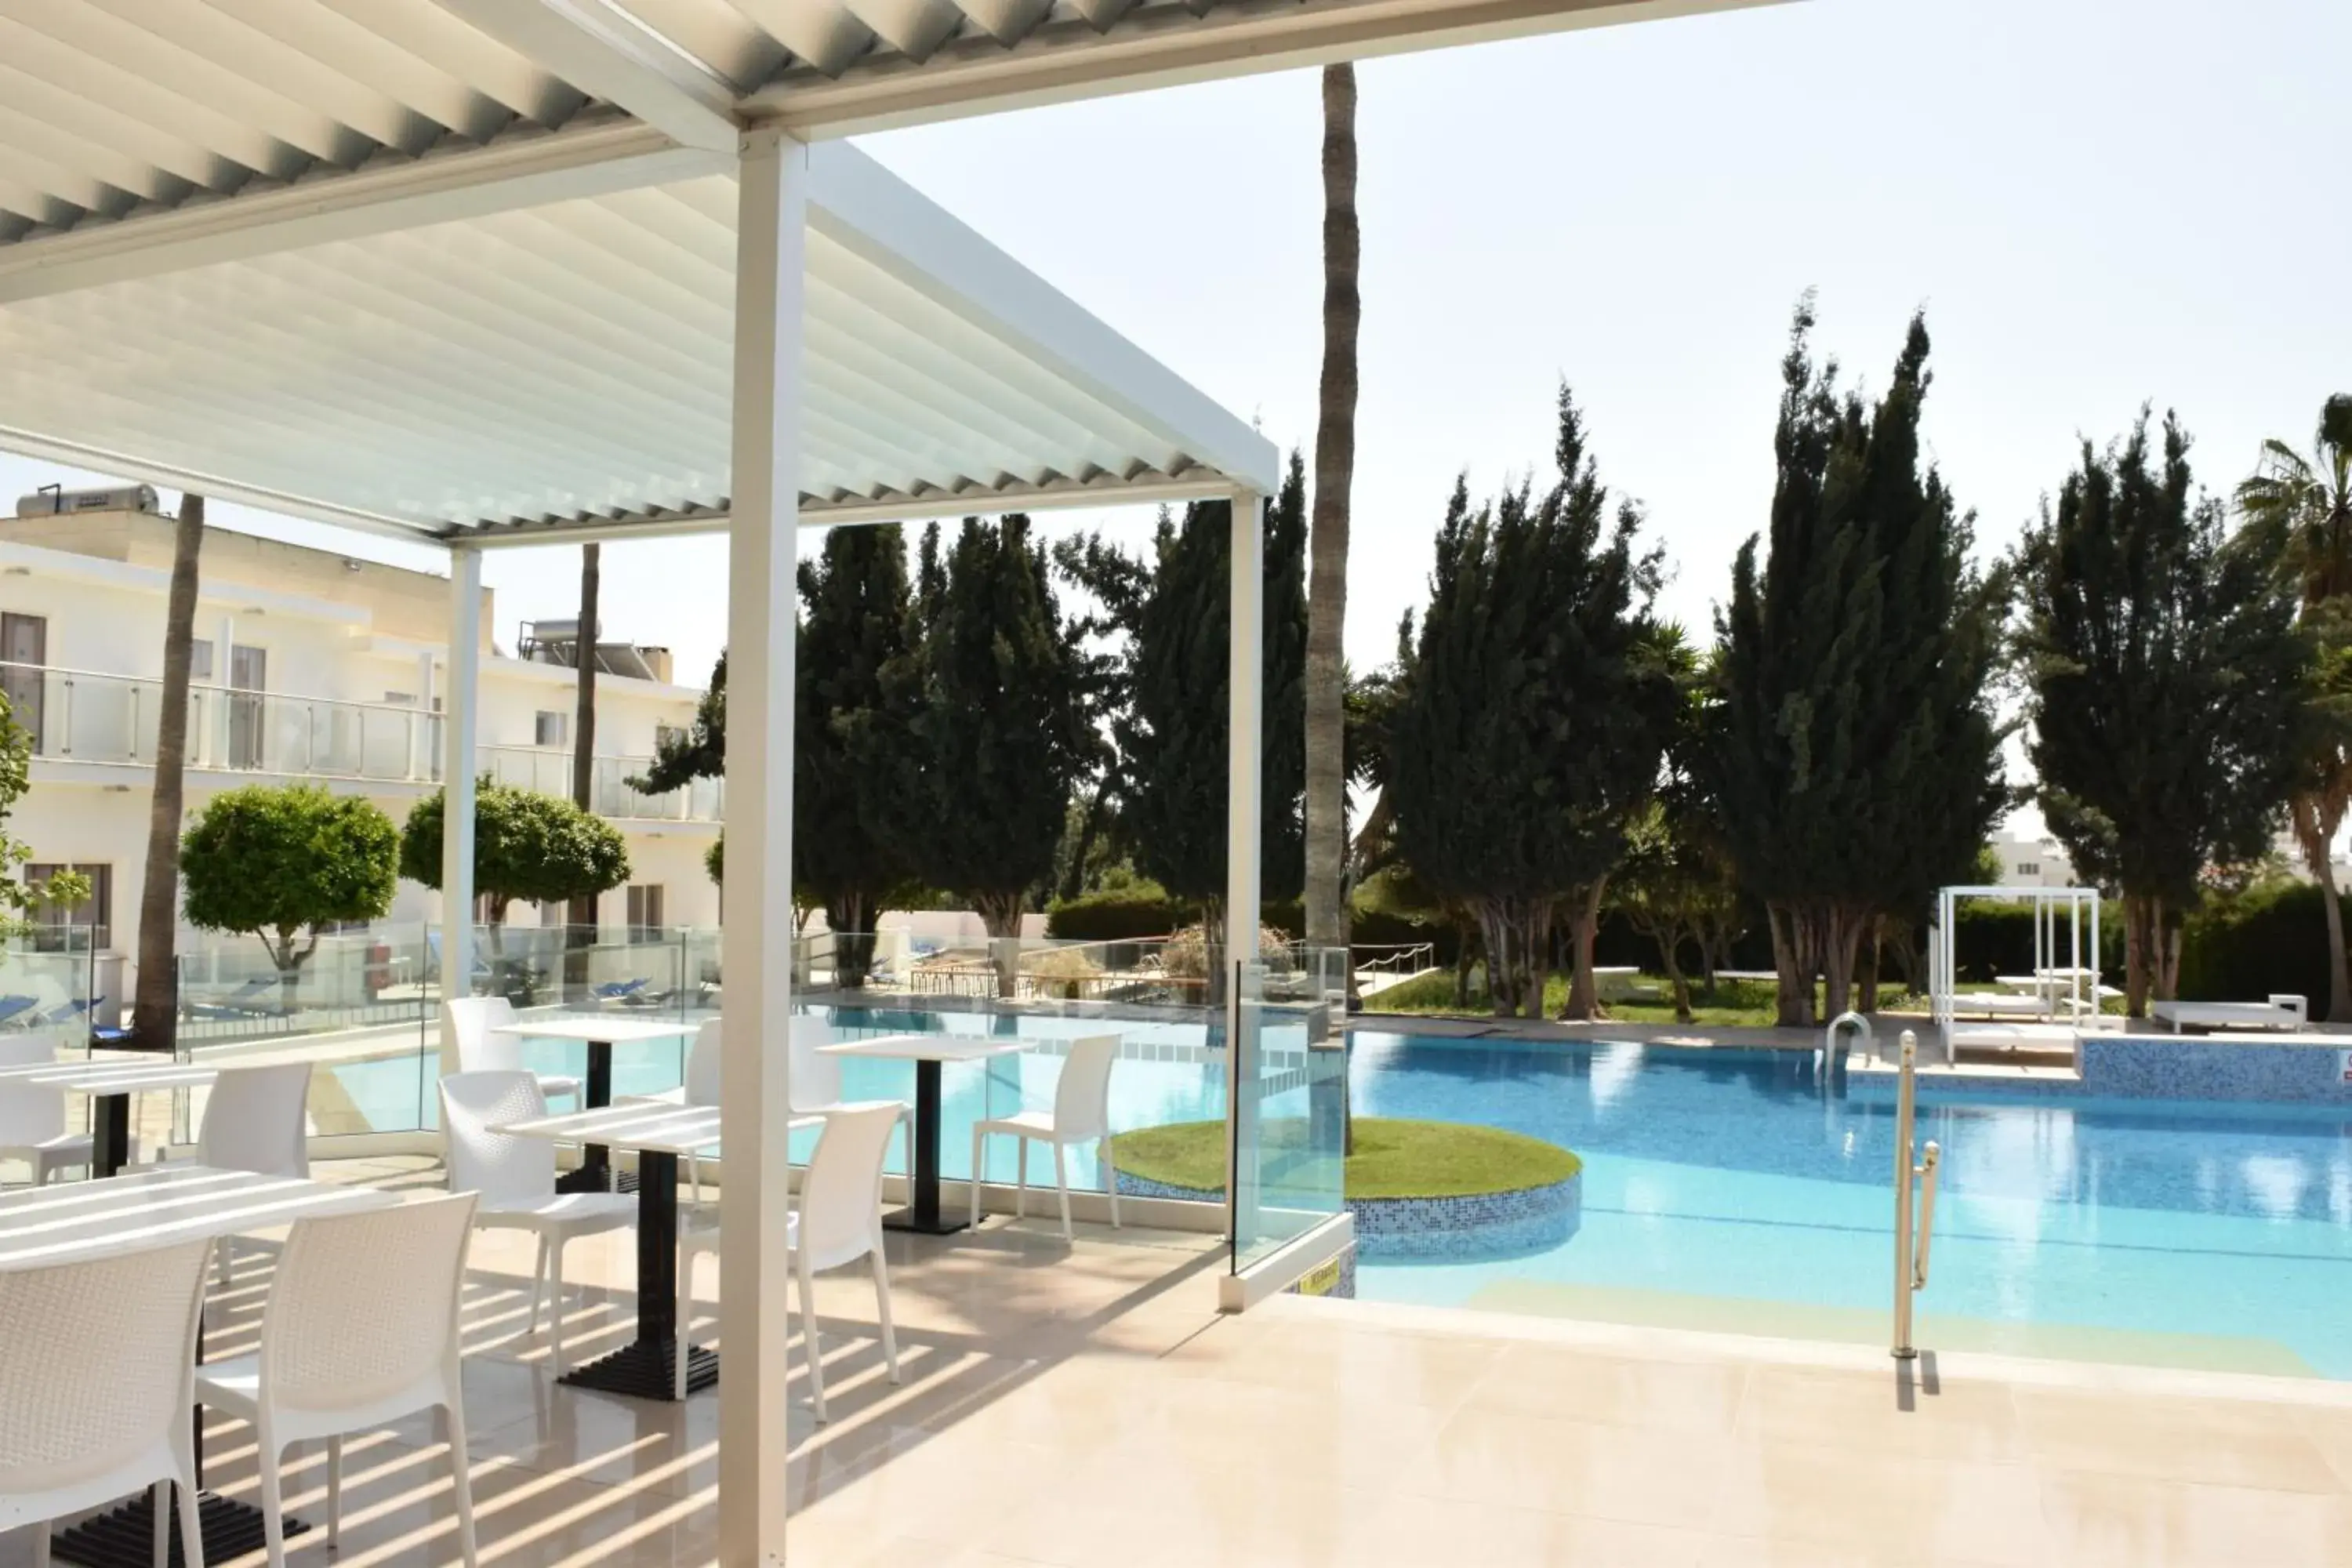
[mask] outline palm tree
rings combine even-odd
[[[151,806],[150,832],[141,902],[131,1043],[140,1048],[166,1052],[175,1049],[177,1005],[176,938],[180,852],[194,626],[198,597],[200,552],[205,529],[205,497],[184,493],[174,528],[173,560],[167,597],[166,637]],[[225,668],[230,649],[218,650],[216,668]]]
[[[2289,801],[2289,818],[2302,852],[2323,893],[2330,951],[2330,1021],[2352,1021],[2352,959],[2348,959],[2344,920],[2331,860],[2332,847],[2352,805],[2352,395],[2339,394],[2326,400],[2309,459],[2279,439],[2266,440],[2258,469],[2236,491],[2248,544],[2270,555],[2300,593],[2302,622],[2317,647],[2315,717],[2302,782]]]
[[[1308,624],[1305,674],[1304,887],[1305,937],[1310,951],[1339,951],[1347,993],[1354,992],[1345,890],[1347,762],[1344,625],[1359,365],[1360,234],[1357,212],[1356,81],[1351,62],[1326,66],[1320,79],[1324,129],[1320,161],[1325,195],[1323,337],[1311,523]],[[1343,1044],[1338,1083],[1341,1152],[1353,1153],[1353,1131]]]
[[[583,545],[581,583],[574,646],[576,674],[572,784],[572,802],[584,812],[593,812],[593,798],[598,622],[600,617],[601,545],[593,540]],[[566,913],[567,984],[583,994],[589,981],[589,951],[596,943],[597,896],[592,893],[572,900]]]
[[[1327,66],[1322,73],[1324,224],[1323,351],[1311,527],[1307,646],[1306,654],[1305,903],[1306,939],[1310,949],[1344,949],[1349,940],[1344,898],[1346,786],[1344,626],[1360,315],[1359,284],[1360,237],[1356,205],[1355,77],[1351,63]]]

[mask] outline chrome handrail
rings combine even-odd
[[[1907,1029],[1901,1035],[1895,1127],[1895,1181],[1894,1317],[1892,1355],[1900,1360],[1915,1359],[1918,1353],[1913,1343],[1913,1296],[1927,1286],[1940,1149],[1933,1140],[1920,1152],[1916,1147],[1916,1080],[1917,1045],[1915,1034]],[[1914,1182],[1923,1183],[1914,1232]]]
[[[1864,1015],[1854,1011],[1848,1011],[1839,1015],[1830,1022],[1825,1030],[1823,1051],[1823,1067],[1826,1071],[1834,1068],[1838,1036],[1841,1028],[1850,1026],[1859,1033],[1863,1043],[1870,1048],[1871,1058],[1874,1062],[1877,1058],[1873,1025]]]

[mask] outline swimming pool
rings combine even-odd
[[[1436,1039],[1364,1031],[1353,1035],[1350,1089],[1358,1114],[1470,1121],[1528,1133],[1570,1147],[1584,1158],[1581,1227],[1553,1249],[1490,1263],[1360,1264],[1357,1289],[1367,1298],[1874,1342],[1885,1336],[1891,1292],[1892,1106],[1877,1095],[1824,1087],[1808,1053]],[[1917,1299],[1923,1345],[2352,1378],[2352,1109],[2049,1099],[1977,1102],[1923,1097],[1918,1136],[1944,1148],[1931,1287]],[[1197,1025],[1116,1022],[1131,1047],[1113,1076],[1114,1125],[1122,1129],[1222,1115],[1223,1070]],[[1037,1053],[947,1072],[944,1174],[968,1175],[970,1124],[978,1115],[1050,1106],[1059,1057]],[[354,1100],[382,1097],[388,1115],[415,1102],[417,1069],[411,1059],[339,1065],[335,1076]],[[845,1034],[919,1026],[984,1034],[1015,1026],[1004,1017],[841,1010],[834,1020]],[[848,1098],[911,1096],[909,1065],[853,1060],[844,1064]],[[624,1093],[677,1082],[677,1049],[620,1053],[615,1085]],[[1063,1039],[1105,1027],[1098,1020],[1020,1018],[1024,1036]],[[1015,1152],[1001,1140],[989,1152],[989,1179],[1010,1181]],[[1091,1150],[1071,1152],[1074,1184],[1098,1181]],[[1303,1114],[1304,1092],[1268,1105],[1269,1116]],[[1032,1181],[1050,1181],[1050,1155],[1032,1151]],[[579,1070],[556,1045],[544,1066]],[[793,1157],[805,1160],[814,1134],[797,1135]]]
[[[1359,1113],[1483,1121],[1564,1143],[1586,1160],[1580,1231],[1550,1252],[1485,1265],[1361,1266],[1358,1290],[1367,1297],[1871,1341],[1884,1338],[1890,1309],[1893,1107],[1880,1097],[1825,1090],[1805,1053],[1457,1042],[1357,1034],[1351,1083]],[[1919,1297],[1919,1343],[2352,1378],[2352,1116],[2300,1107],[2047,1100],[1974,1103],[1923,1097],[1917,1136],[1944,1149],[1931,1287]]]

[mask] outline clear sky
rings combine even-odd
[[[2001,548],[2068,468],[2078,437],[2112,437],[2145,401],[2178,408],[2197,436],[2200,475],[2224,489],[2246,471],[2264,434],[2305,442],[2326,395],[2352,388],[2352,209],[2342,179],[2352,134],[2352,4],[2333,0],[1806,0],[1752,11],[1375,61],[1360,69],[1364,320],[1349,650],[1360,665],[1386,658],[1399,614],[1423,596],[1431,536],[1457,470],[1483,492],[1548,461],[1556,383],[1567,377],[1588,410],[1604,481],[1643,500],[1677,569],[1665,607],[1699,630],[1726,590],[1732,552],[1766,521],[1778,363],[1794,300],[1820,289],[1819,348],[1882,387],[1908,312],[1925,306],[1937,347],[1926,434],[1987,548]],[[875,155],[1286,447],[1312,440],[1319,349],[1319,96],[1308,71],[1104,100],[869,138]],[[707,539],[606,548],[605,635],[672,647],[681,672],[698,680],[723,640],[724,545]],[[576,550],[494,554],[501,644],[522,618],[571,613]],[[0,458],[7,494],[66,475]],[[216,507],[217,520],[303,539],[318,531]],[[359,552],[436,567],[431,553],[338,543]]]

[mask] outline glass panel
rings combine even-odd
[[[1236,1104],[1234,1136],[1234,1268],[1240,1271],[1343,1209],[1347,1079],[1344,1024],[1347,956],[1344,950],[1305,950],[1268,943],[1255,961],[1241,959],[1234,964]]]
[[[551,1016],[603,1015],[678,1025],[677,1035],[614,1044],[612,1092],[616,1096],[663,1094],[683,1086],[685,1055],[701,1021],[717,1016],[718,996],[702,960],[708,954],[708,973],[714,976],[718,934],[668,927],[635,931],[559,925],[531,926],[478,926],[472,994],[506,996],[520,1015]],[[585,1078],[589,1049],[584,1041],[551,1038],[527,1042],[524,1059],[537,1071]]]
[[[902,929],[871,933],[814,933],[795,943],[795,986],[821,998],[801,1009],[824,1016],[841,1039],[913,1031],[1018,1039],[1024,1049],[978,1064],[949,1064],[942,1074],[941,1173],[950,1182],[970,1179],[973,1122],[1025,1110],[1052,1111],[1072,1042],[1106,1032],[1120,1037],[1108,1089],[1112,1139],[1147,1130],[1174,1127],[1187,1145],[1209,1148],[1213,1165],[1202,1186],[1145,1185],[1122,1167],[1121,1193],[1221,1205],[1224,1065],[1222,1019],[1200,1002],[1204,977],[1189,977],[1172,990],[1156,957],[1163,943],[992,942],[984,938],[914,940]],[[841,1095],[845,1100],[913,1099],[915,1068],[908,1062],[848,1058],[842,1062]],[[1105,1175],[1097,1151],[1090,1145],[1067,1148],[1064,1155],[1073,1192],[1102,1191]],[[987,1181],[1011,1185],[1021,1152],[1013,1139],[991,1139],[985,1152]],[[1028,1150],[1028,1184],[1050,1194],[1055,1172],[1051,1148],[1033,1143]],[[791,1157],[804,1163],[815,1144],[813,1132],[794,1135]],[[866,987],[849,981],[860,952],[871,953]],[[1008,964],[1020,994],[1009,1000],[996,994]],[[904,1138],[890,1155],[890,1171],[904,1173]]]
[[[434,948],[423,925],[405,923],[322,935],[291,970],[281,973],[270,950],[256,936],[185,931],[181,934],[178,1047],[183,1058],[232,1065],[244,1060],[281,1061],[297,1055],[314,1064],[307,1105],[313,1136],[414,1131],[433,1126],[438,1060],[426,1050],[439,997],[432,976]],[[190,1090],[173,1135],[184,1141],[200,1123],[205,1093]]]

